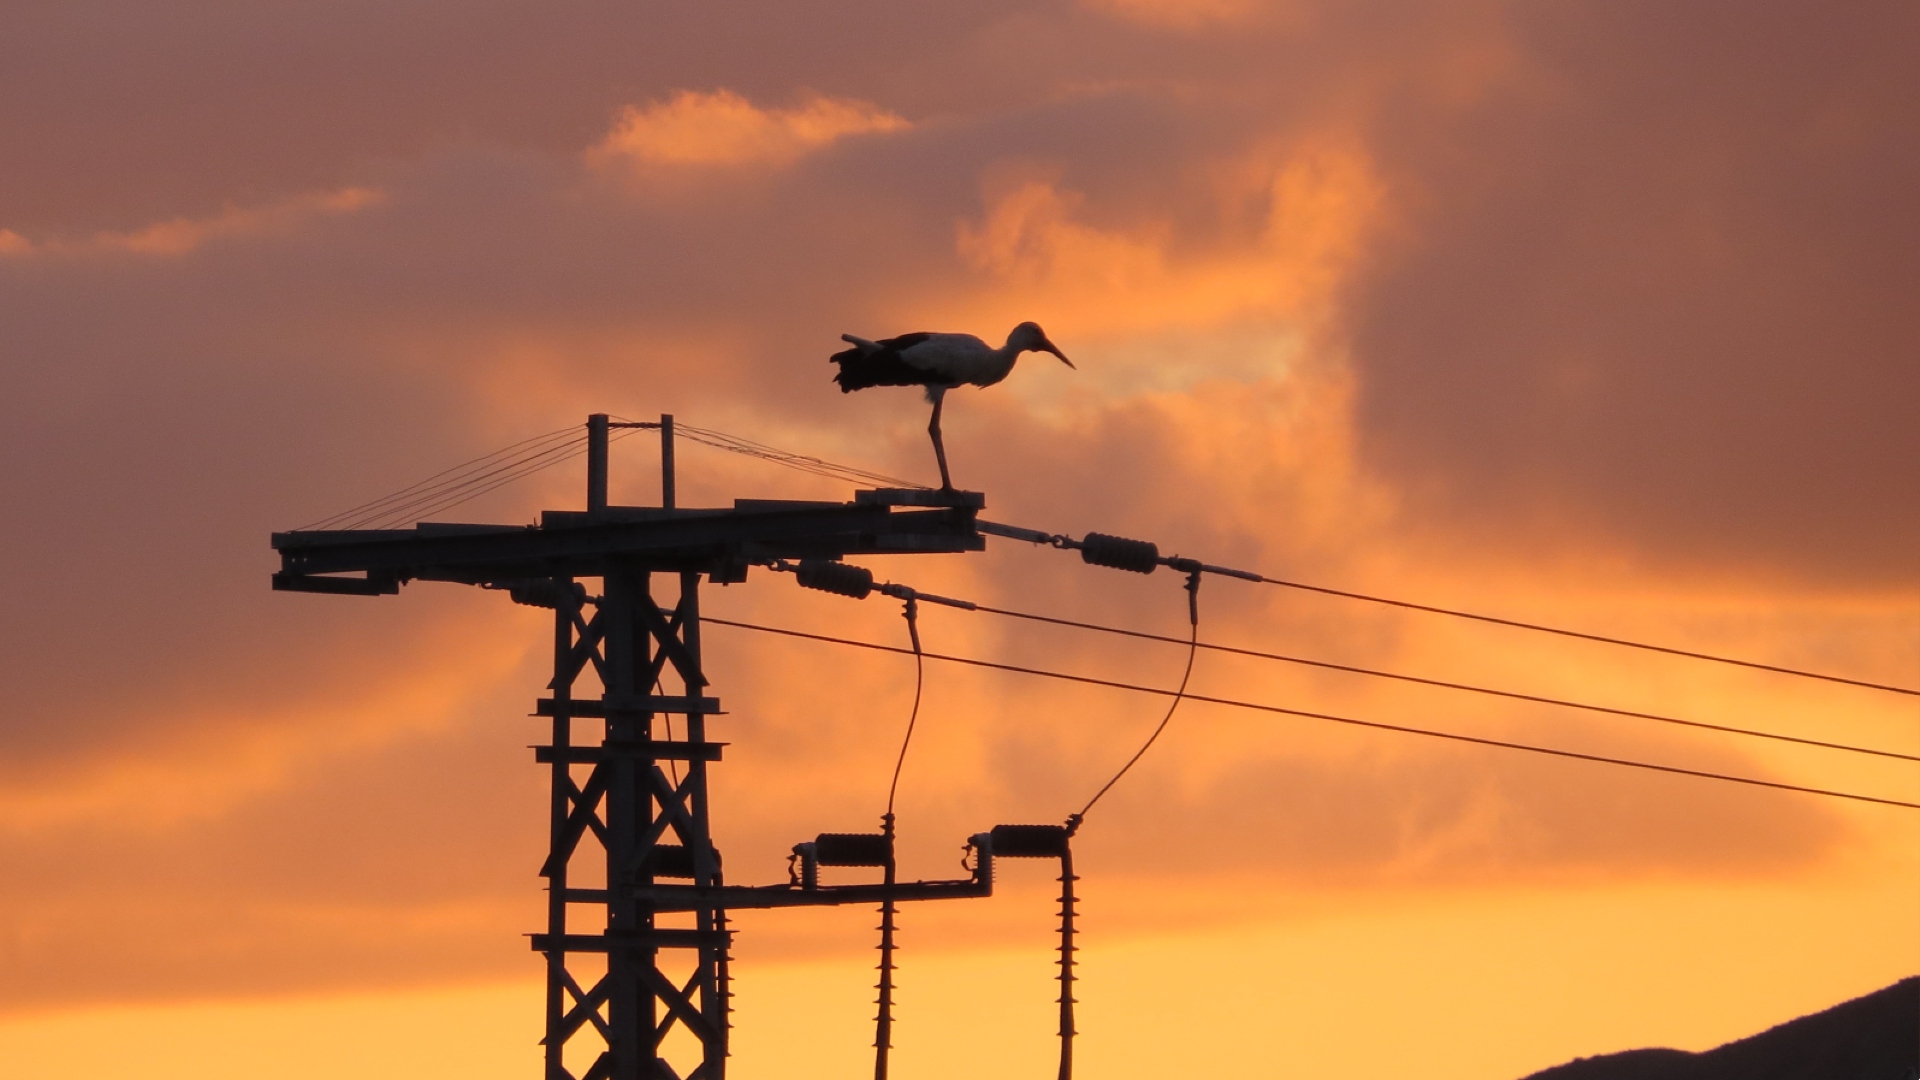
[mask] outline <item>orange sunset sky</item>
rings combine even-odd
[[[914,390],[840,394],[829,380],[839,335],[1044,326],[1079,369],[1030,356],[1002,386],[950,394],[944,428],[957,484],[987,493],[989,518],[1057,532],[1113,532],[1265,573],[1913,687],[1920,677],[1920,8],[1910,2],[1677,4],[1635,0],[990,0],[969,4],[14,0],[0,8],[0,566],[0,1075],[299,1080],[537,1076],[541,964],[522,935],[541,928],[547,775],[532,762],[551,616],[476,590],[422,583],[378,599],[271,593],[269,531],[296,527],[593,411],[681,420],[928,483],[937,479]],[[1080,1076],[1509,1080],[1573,1057],[1655,1044],[1699,1050],[1920,973],[1920,812],[1191,705],[1081,832]],[[1920,699],[1519,633],[1224,579],[1202,590],[1204,639],[1920,755]],[[781,881],[795,840],[873,827],[914,686],[910,660],[712,627],[705,636],[727,759],[713,771],[716,829],[733,883]],[[904,873],[948,877],[961,839],[998,821],[1056,821],[1081,804],[1160,719],[1161,700],[934,663],[900,797]],[[1051,1076],[1050,875],[1019,865],[994,899],[909,907],[902,917],[896,1077]],[[1920,802],[1920,765],[1201,654],[1196,692]],[[846,1078],[871,1067],[872,910],[739,916],[734,1076]],[[1187,628],[1178,575],[1128,576],[997,539],[984,554],[868,560],[880,575],[953,596],[1178,636]],[[921,617],[928,649],[1172,686],[1184,651],[938,609]],[[760,572],[704,596],[707,613],[901,645],[898,605],[813,594]],[[851,497],[848,485],[683,443],[679,502]],[[583,501],[577,461],[450,511],[451,520],[517,522]],[[613,499],[658,500],[656,451],[643,437],[613,448]]]

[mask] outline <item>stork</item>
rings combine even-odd
[[[1049,339],[1037,323],[1029,321],[1014,327],[1001,348],[990,347],[981,339],[969,334],[917,332],[875,341],[844,333],[841,338],[853,346],[829,358],[840,367],[835,379],[844,393],[876,386],[922,386],[933,409],[928,430],[940,470],[943,492],[952,490],[940,426],[945,392],[961,385],[992,386],[1008,376],[1020,354],[1031,351],[1049,352],[1071,368],[1075,366]]]

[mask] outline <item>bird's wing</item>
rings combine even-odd
[[[901,336],[881,343],[897,353],[903,363],[942,381],[957,384],[969,382],[977,375],[979,367],[992,356],[992,349],[973,335],[945,333],[921,333]]]
[[[933,338],[944,336],[928,332],[915,332],[890,338],[880,339],[876,344],[882,347],[898,352],[902,352],[914,346],[924,343]]]

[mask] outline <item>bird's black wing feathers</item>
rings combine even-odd
[[[929,339],[930,333],[918,332],[874,342],[881,348],[868,353],[858,346],[833,354],[830,359],[841,368],[835,379],[844,393],[875,386],[898,386],[927,385],[928,373],[915,368],[903,361],[899,352]]]

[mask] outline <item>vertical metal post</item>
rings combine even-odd
[[[608,571],[604,579],[603,613],[606,619],[605,737],[602,748],[603,762],[609,771],[605,799],[607,918],[608,1041],[611,1060],[610,1080],[649,1080],[653,1077],[655,1001],[644,974],[654,966],[650,944],[651,912],[629,893],[638,859],[641,835],[652,823],[652,802],[640,769],[652,766],[634,753],[638,744],[650,738],[651,713],[641,711],[650,680],[640,681],[651,655],[650,637],[641,626],[639,606],[649,601],[647,572],[621,566]]]
[[[702,1040],[703,1057],[701,1073],[704,1080],[724,1080],[730,1028],[729,948],[724,909],[699,909],[695,923],[705,943],[700,947],[694,981],[698,996],[697,1009],[708,1025]],[[723,883],[717,853],[712,843],[706,760],[696,756],[686,762],[686,775],[680,786],[695,834],[683,840],[691,850],[695,885],[718,889]],[[696,704],[705,691],[701,645],[698,571],[681,572],[678,614],[681,624],[680,642],[694,669],[682,672],[683,694]],[[706,742],[705,713],[696,706],[686,713],[686,740],[691,746]],[[669,450],[664,460],[667,471],[666,506],[672,508],[671,416],[663,416],[663,437]]]
[[[660,423],[661,441],[662,487],[662,508],[673,509],[676,504],[676,483],[674,450],[674,420],[672,414],[662,414]]]
[[[564,851],[572,805],[571,752],[571,664],[576,607],[567,602],[573,596],[571,579],[557,579],[554,640],[555,679],[550,685],[554,703],[551,736],[550,852],[556,854]],[[568,886],[567,859],[551,856],[543,872],[547,879],[548,899],[545,1013],[544,1076],[550,1080],[567,1076],[563,1063],[566,1018],[569,1007],[565,941],[568,928]]]
[[[608,491],[608,442],[609,418],[607,414],[593,414],[588,417],[587,508],[589,512],[604,511],[607,505]]]

